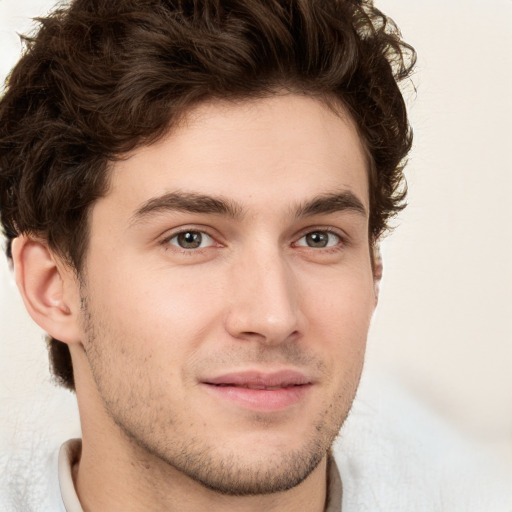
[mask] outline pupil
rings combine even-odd
[[[178,241],[179,245],[183,248],[190,249],[197,248],[201,245],[202,237],[201,233],[195,232],[186,232],[178,235]]]
[[[328,242],[328,236],[326,233],[318,232],[313,232],[315,233],[311,233],[306,236],[307,244],[311,247],[326,247],[326,246]]]

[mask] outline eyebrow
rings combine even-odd
[[[326,214],[349,210],[362,215],[366,216],[367,212],[365,207],[360,199],[355,194],[350,191],[343,191],[341,192],[332,193],[322,195],[304,203],[299,206],[296,211],[296,217],[301,218],[317,215]]]
[[[135,224],[154,214],[176,211],[192,213],[221,215],[236,219],[243,217],[244,209],[239,203],[222,197],[218,197],[190,192],[176,191],[152,198],[141,205],[131,217],[130,224]],[[293,208],[292,213],[297,218],[303,218],[317,215],[326,214],[349,210],[366,216],[366,209],[362,202],[356,195],[349,191],[342,191],[318,196]]]
[[[223,198],[189,192],[178,192],[167,193],[161,196],[149,199],[138,208],[131,218],[131,224],[136,223],[147,217],[155,214],[173,211],[206,214],[214,214],[227,216],[236,219],[242,217],[242,208],[234,202]]]

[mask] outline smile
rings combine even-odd
[[[251,410],[262,412],[273,412],[286,409],[303,401],[313,385],[312,381],[303,374],[292,370],[286,370],[272,373],[250,372],[243,372],[226,374],[203,381],[202,384],[205,390],[224,403]]]
[[[254,385],[249,384],[245,385],[225,384],[212,384],[214,385],[224,387],[233,386],[245,388],[250,389],[265,390],[269,390],[269,391],[281,389],[296,386],[295,384],[291,385],[272,386]]]

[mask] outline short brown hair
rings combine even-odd
[[[0,212],[9,257],[11,240],[23,232],[40,236],[80,274],[87,245],[88,213],[95,200],[108,190],[108,164],[136,147],[157,141],[192,105],[213,98],[243,99],[267,96],[283,89],[339,100],[354,118],[370,159],[370,237],[373,243],[386,230],[390,218],[404,207],[406,189],[402,169],[413,139],[398,82],[409,76],[415,61],[415,51],[402,40],[397,26],[368,0],[76,0],[66,8],[59,8],[47,17],[38,19],[40,26],[36,35],[26,39],[26,51],[7,79],[5,92],[0,102]],[[49,343],[53,374],[67,387],[74,388],[72,366],[67,345],[50,338]]]

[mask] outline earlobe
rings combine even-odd
[[[13,241],[12,252],[16,282],[26,308],[29,314],[38,325],[53,337],[65,343],[79,343],[80,335],[77,309],[75,305],[79,302],[74,298],[78,296],[78,286],[72,272],[67,270],[56,258],[45,243],[25,235],[21,235]]]

